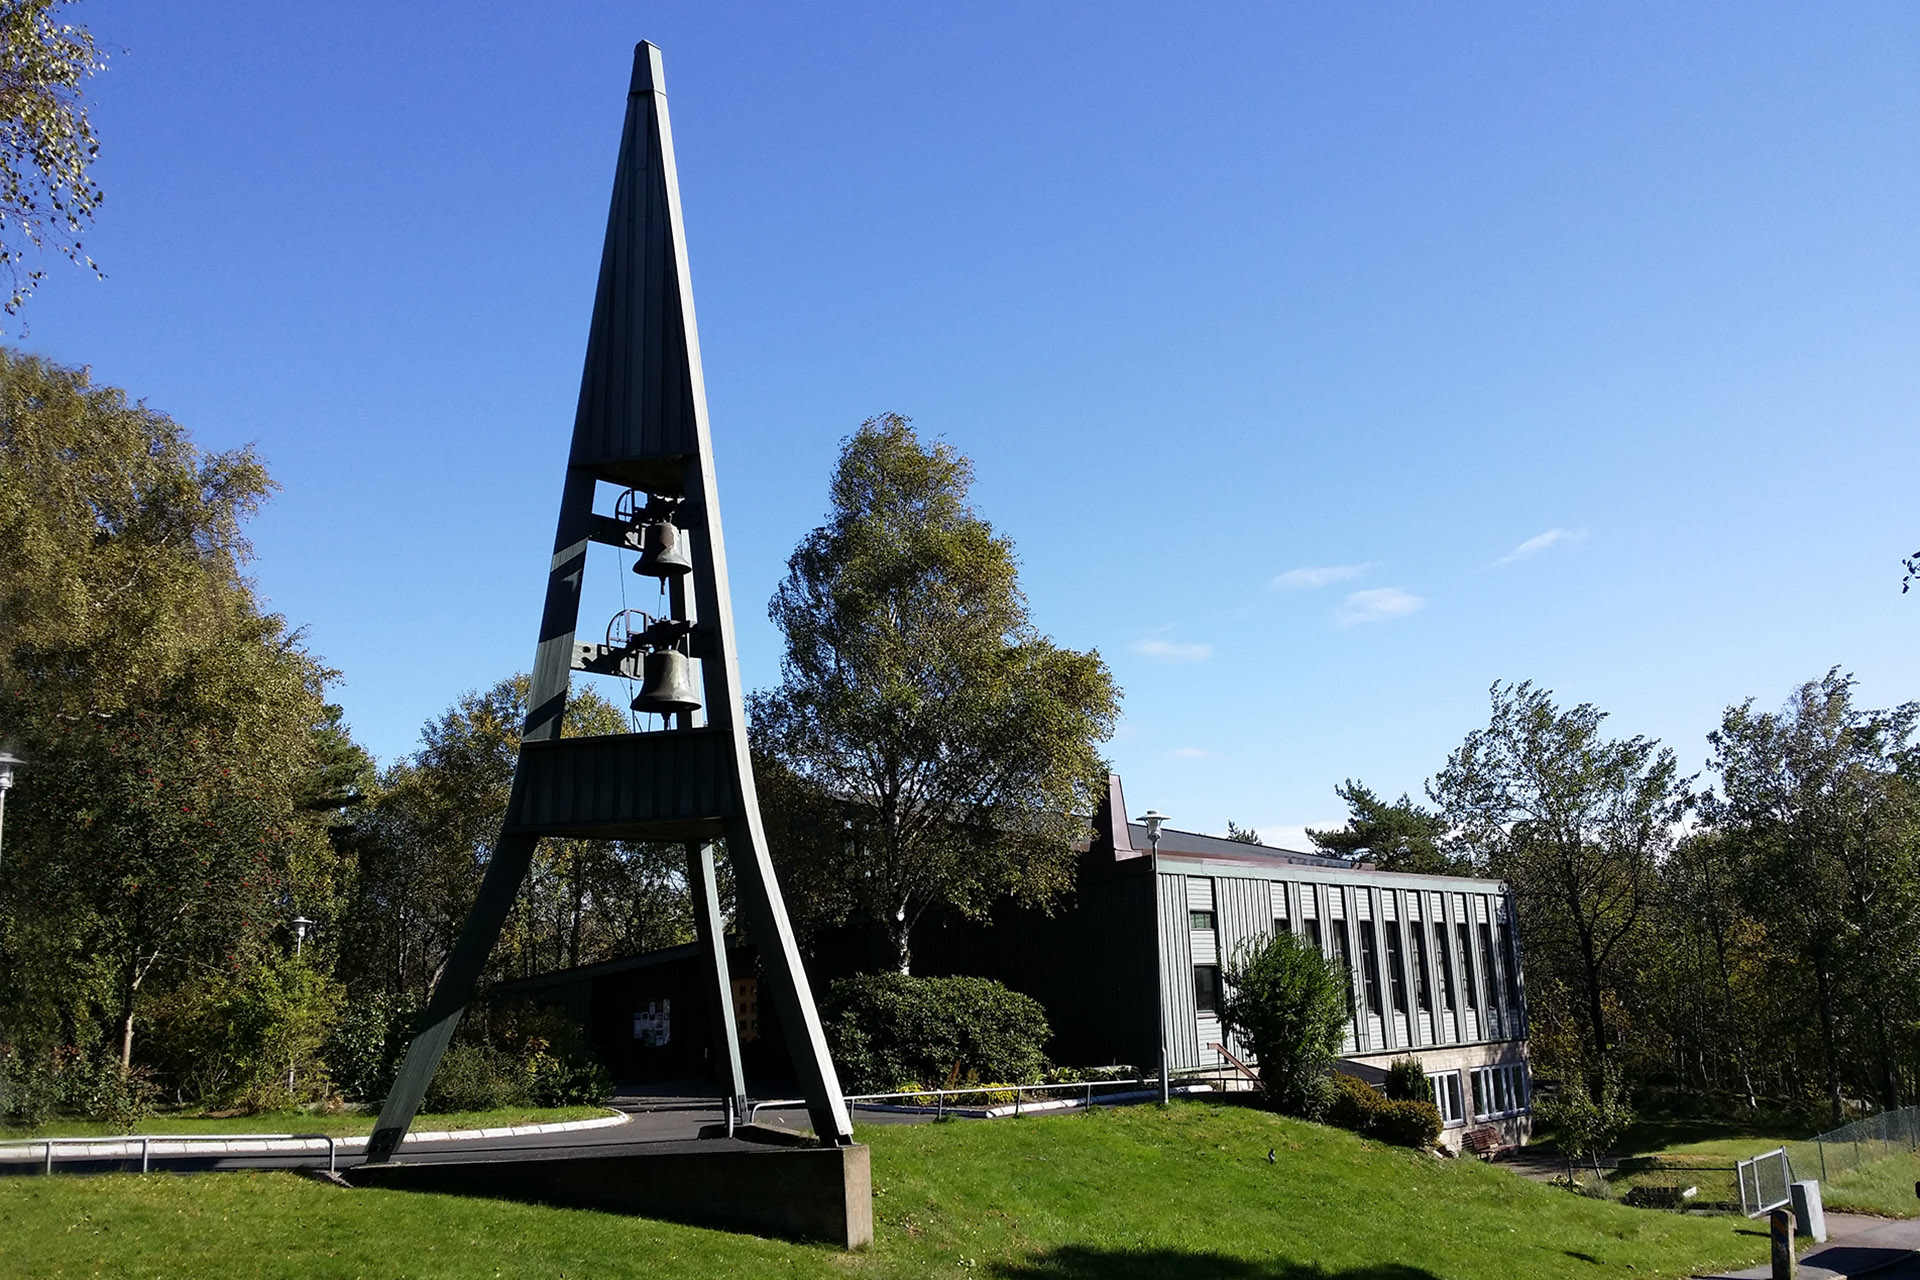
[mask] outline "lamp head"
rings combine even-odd
[[[13,783],[16,768],[26,763],[25,759],[19,755],[12,742],[0,742],[0,792],[9,789]]]
[[[303,940],[315,922],[303,916],[297,916],[290,922],[298,938]]]
[[[1147,829],[1148,837],[1150,842],[1157,845],[1163,825],[1167,821],[1167,817],[1156,810],[1150,810],[1138,819]]]

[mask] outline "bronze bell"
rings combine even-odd
[[[693,685],[689,658],[675,649],[645,653],[643,663],[643,678],[641,690],[630,704],[636,712],[663,714],[692,711],[700,707],[701,702]]]
[[[693,568],[678,526],[667,520],[650,521],[642,527],[642,544],[639,558],[633,567],[636,574],[664,579],[681,577]]]

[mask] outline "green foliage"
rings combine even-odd
[[[143,1070],[123,1072],[116,1061],[71,1046],[38,1053],[23,1053],[12,1046],[0,1046],[0,1118],[10,1125],[40,1126],[57,1117],[76,1117],[104,1123],[115,1132],[129,1131],[152,1110],[156,1095],[149,1074]]]
[[[1609,741],[1599,732],[1606,715],[1588,703],[1561,711],[1549,691],[1524,683],[1492,686],[1489,727],[1471,732],[1428,787],[1459,843],[1477,862],[1511,885],[1526,945],[1529,978],[1562,981],[1574,1002],[1584,1058],[1605,1061],[1615,1044],[1609,1012],[1630,980],[1631,959],[1648,929],[1659,865],[1666,859],[1689,800],[1672,751],[1645,737]]]
[[[455,1041],[445,1052],[426,1091],[424,1105],[428,1111],[473,1111],[490,1110],[527,1104],[524,1075],[510,1056],[485,1044]]]
[[[1384,1101],[1373,1116],[1367,1135],[1392,1144],[1424,1150],[1431,1149],[1437,1142],[1443,1127],[1443,1122],[1437,1107],[1429,1100],[1389,1099]]]
[[[22,270],[29,256],[49,246],[99,272],[78,239],[104,199],[89,170],[98,150],[81,94],[81,82],[106,65],[87,29],[59,21],[58,12],[69,0],[7,0],[0,4],[0,260],[12,282],[4,312],[15,315],[45,274],[35,266]]]
[[[109,1044],[130,1068],[137,1022],[150,995],[231,967],[276,936],[290,901],[323,915],[332,893],[333,854],[314,781],[329,715],[320,693],[329,674],[304,652],[281,618],[262,614],[242,571],[249,549],[240,527],[273,487],[251,452],[201,453],[178,424],[75,370],[0,351],[0,737],[16,741],[29,761],[8,800],[7,876],[0,880],[0,1032],[22,1046]]]
[[[513,1002],[477,1010],[462,1024],[459,1035],[444,1056],[427,1090],[425,1106],[432,1111],[477,1111],[528,1105],[547,1107],[601,1102],[612,1091],[610,1078],[583,1041],[575,1023],[561,1010],[528,1002]]]
[[[176,989],[155,1002],[153,1017],[153,1056],[163,1075],[174,1083],[176,1096],[200,1103],[257,1112],[329,1097],[331,1084],[321,1052],[345,997],[339,984],[305,962],[265,952],[255,962]],[[293,1093],[289,1089],[289,1068],[294,1072]]]
[[[483,1018],[487,1041],[514,1061],[522,1098],[532,1105],[546,1107],[602,1102],[612,1090],[611,1078],[586,1043],[575,1021],[560,1007],[519,1000],[488,1009]]]
[[[1561,1151],[1573,1160],[1594,1160],[1608,1152],[1633,1123],[1634,1115],[1620,1069],[1611,1063],[1593,1070],[1589,1088],[1561,1088],[1551,1095],[1534,1100],[1535,1123],[1555,1132]]]
[[[1385,1096],[1390,1100],[1433,1101],[1432,1085],[1420,1060],[1412,1057],[1401,1057],[1392,1061],[1387,1070],[1383,1088]]]
[[[1043,1050],[1049,1031],[1045,1010],[1037,1001],[991,980],[967,977],[922,978],[882,973],[832,982],[822,1005],[822,1016],[831,1053],[844,1087],[857,1092],[882,1092],[900,1081],[916,1081],[936,1088],[968,1081],[1036,1082],[1047,1065]]]
[[[1343,966],[1284,929],[1266,941],[1241,944],[1224,969],[1220,1013],[1223,1025],[1253,1051],[1268,1104],[1288,1113],[1311,1118],[1327,1099],[1319,1081],[1332,1067],[1347,1019],[1347,974]]]
[[[1362,783],[1349,779],[1335,788],[1337,796],[1348,803],[1352,815],[1344,828],[1307,831],[1308,837],[1323,854],[1372,863],[1382,870],[1430,874],[1472,874],[1469,860],[1442,848],[1448,829],[1447,821],[1403,795],[1396,802],[1386,803]]]
[[[1332,1098],[1325,1114],[1326,1123],[1363,1134],[1371,1129],[1375,1116],[1387,1101],[1379,1091],[1369,1084],[1346,1072],[1333,1072],[1331,1076]]]
[[[375,990],[348,1002],[331,1028],[324,1053],[335,1086],[345,1098],[368,1103],[381,1102],[392,1087],[422,1006],[416,999]]]
[[[1097,748],[1113,731],[1120,696],[1100,655],[1059,648],[1033,628],[1018,582],[1013,547],[968,505],[971,465],[951,446],[923,444],[904,417],[871,418],[845,442],[832,484],[830,521],[807,536],[793,554],[769,612],[786,637],[781,686],[751,702],[757,774],[770,777],[767,799],[804,811],[771,824],[787,882],[804,888],[796,903],[805,921],[833,924],[858,911],[887,929],[903,973],[910,966],[912,929],[927,909],[942,904],[979,917],[1001,898],[1047,904],[1070,886],[1075,862],[1068,842],[1083,831],[1106,773]]]
[[[1228,830],[1226,838],[1231,841],[1255,845],[1260,845],[1264,843],[1256,829],[1241,827],[1229,818],[1228,825]]]
[[[1384,1095],[1369,1084],[1346,1072],[1336,1072],[1331,1075],[1332,1097],[1325,1114],[1325,1122],[1384,1142],[1421,1149],[1431,1148],[1437,1141],[1443,1125],[1439,1112],[1430,1100],[1396,1097],[1391,1093]]]

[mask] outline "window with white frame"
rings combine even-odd
[[[1440,1114],[1444,1126],[1451,1127],[1465,1122],[1461,1077],[1458,1070],[1427,1075],[1434,1103]]]
[[[1517,1114],[1527,1109],[1527,1086],[1526,1067],[1524,1063],[1512,1063],[1472,1070],[1474,1117],[1478,1120]]]

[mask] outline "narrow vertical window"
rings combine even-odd
[[[1396,1014],[1405,1015],[1408,1011],[1408,1005],[1404,961],[1404,948],[1399,927],[1393,922],[1386,922],[1384,926],[1386,941],[1387,982],[1393,1010]]]
[[[1371,921],[1363,921],[1360,925],[1363,993],[1368,1013],[1376,1018],[1382,1015],[1382,1002],[1379,966],[1379,952],[1375,924]]]

